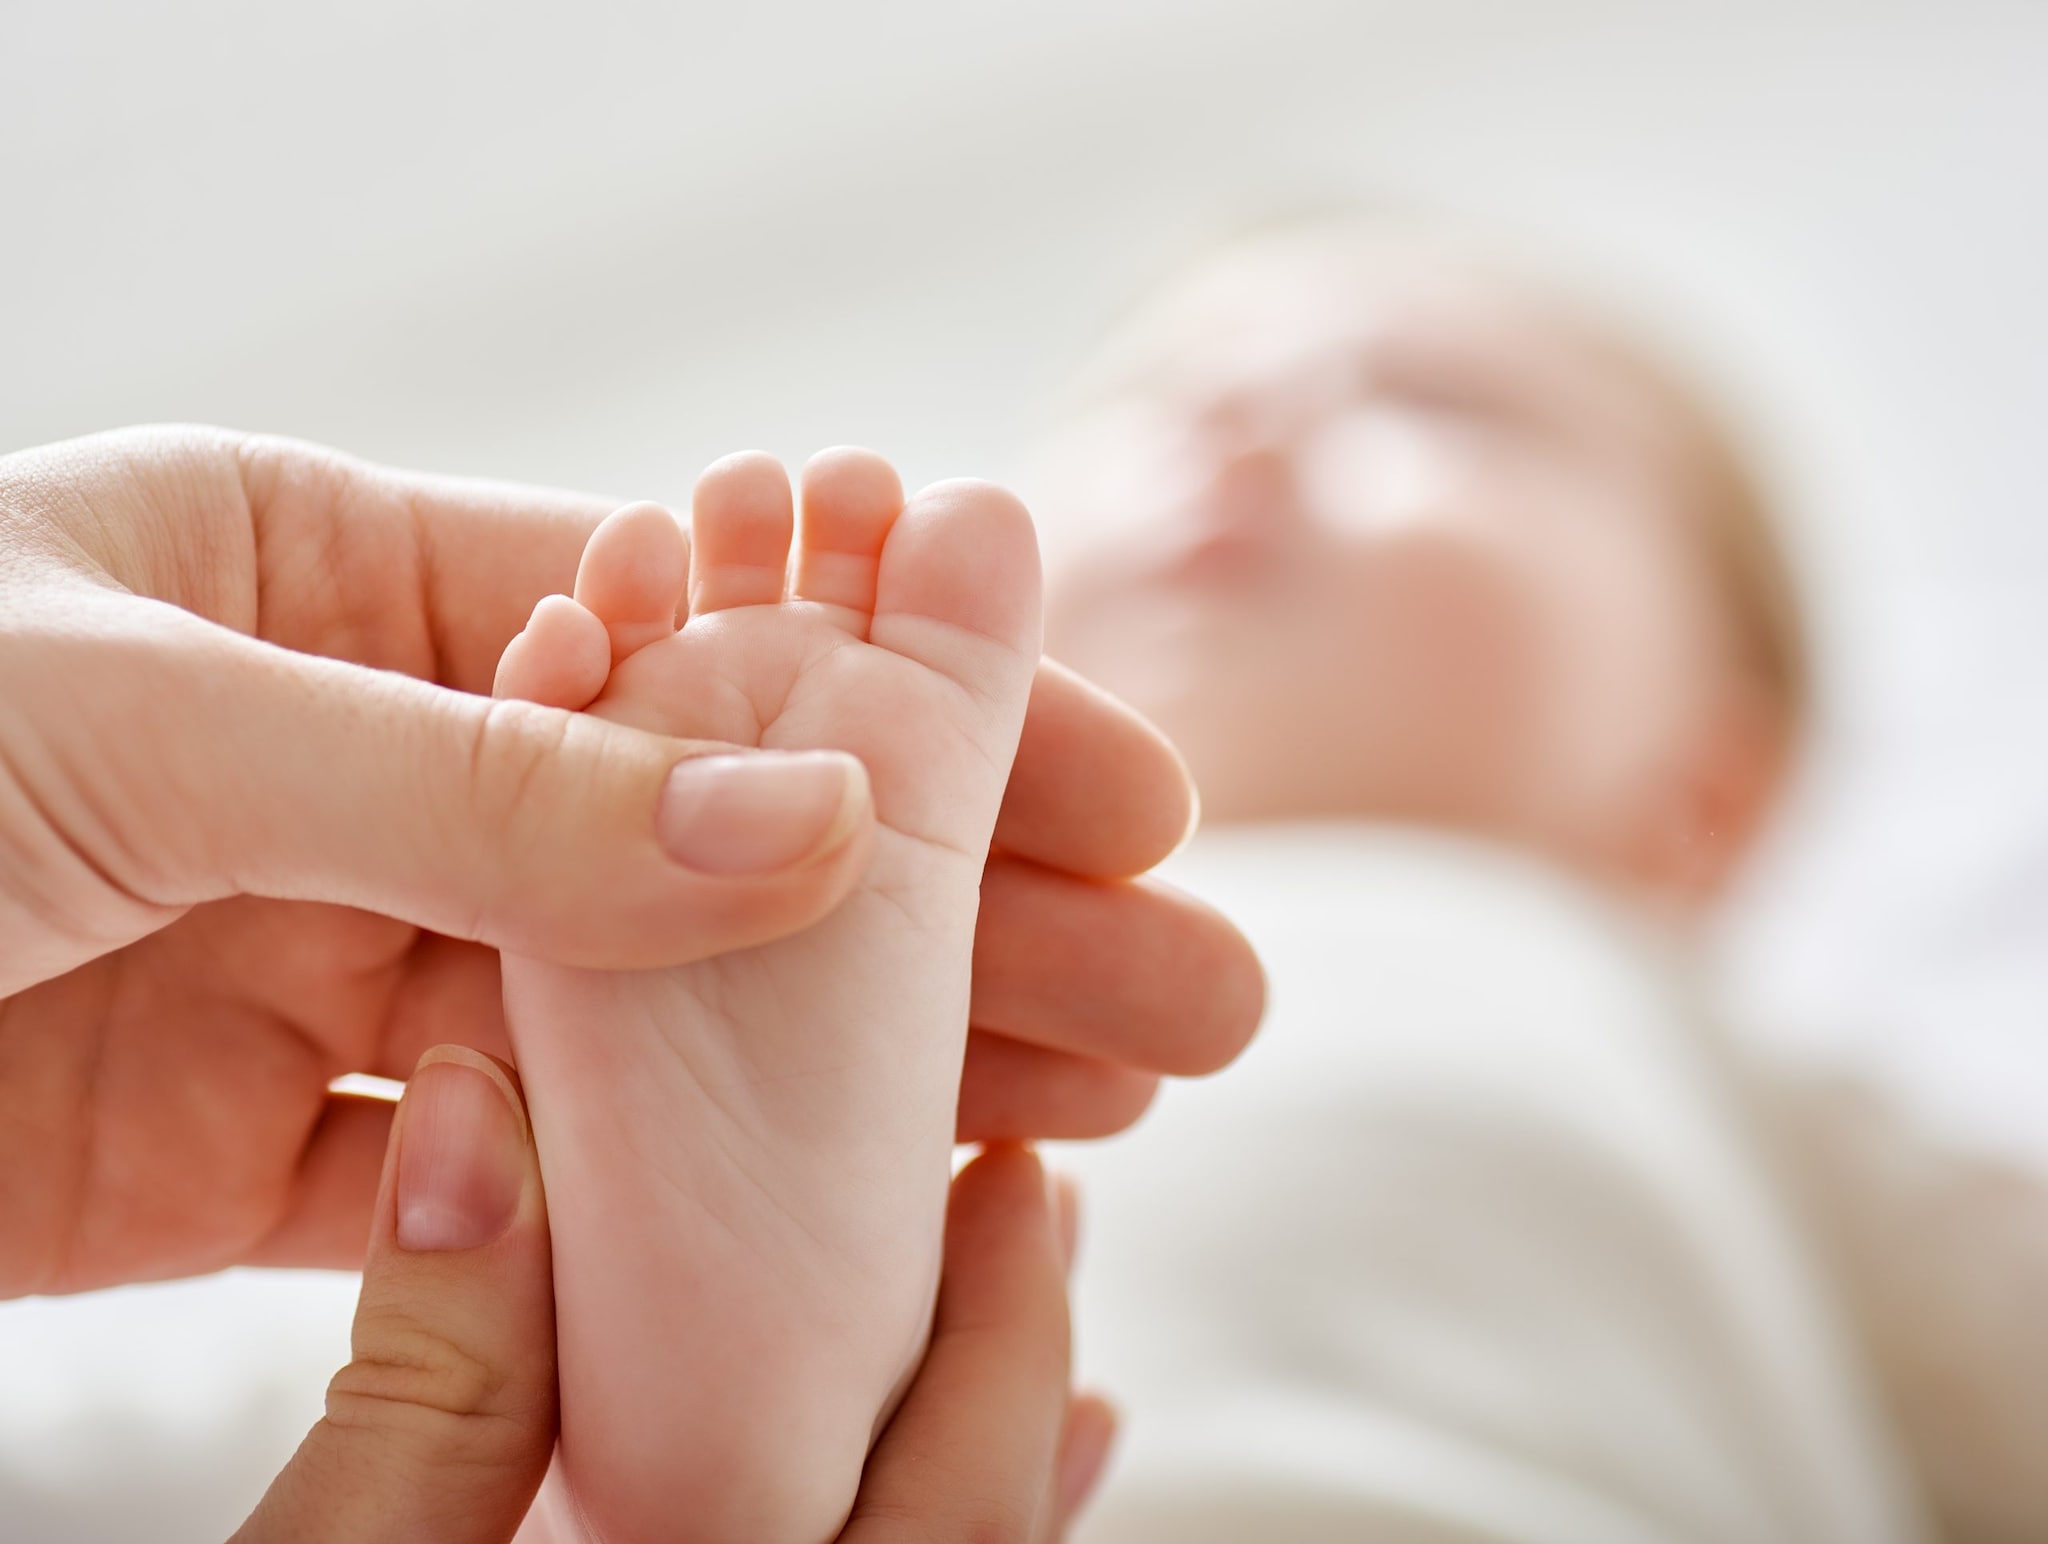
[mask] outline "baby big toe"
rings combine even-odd
[[[985,700],[1014,700],[1019,712],[1041,649],[1041,577],[1032,519],[1019,500],[1001,488],[975,480],[956,480],[932,485],[911,498],[887,535],[878,574],[871,641],[947,675]]]

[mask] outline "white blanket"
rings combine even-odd
[[[1127,1405],[1131,1431],[1086,1544],[1201,1544],[1251,1540],[1728,1541],[1881,1544],[1920,1536],[1910,1497],[1829,1304],[1765,1176],[1719,1066],[1694,1030],[1660,949],[1563,881],[1475,846],[1369,828],[1302,828],[1207,838],[1178,863],[1176,877],[1225,906],[1258,944],[1273,979],[1270,1023],[1240,1066],[1212,1082],[1168,1089],[1159,1109],[1128,1138],[1065,1156],[1085,1184],[1079,1330],[1084,1371]]]

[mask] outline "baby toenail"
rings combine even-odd
[[[834,752],[787,753],[757,751],[695,758],[678,764],[668,776],[656,814],[657,837],[669,855],[684,866],[706,873],[724,875],[767,874],[814,859],[839,848],[856,829],[868,803],[866,771],[854,757]]]

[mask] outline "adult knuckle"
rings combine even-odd
[[[478,850],[470,855],[475,910],[466,923],[466,937],[495,937],[501,902],[530,889],[521,876],[545,844],[538,840],[539,829],[564,802],[558,789],[541,796],[566,735],[563,717],[525,703],[500,700],[486,704],[469,725],[464,774],[458,781],[459,795],[468,805],[452,823],[477,833]]]
[[[515,700],[459,698],[449,693],[439,710],[456,716],[451,736],[446,719],[432,722],[439,761],[432,793],[441,830],[453,833],[466,910],[437,924],[441,932],[502,943],[523,916],[530,924],[537,904],[559,916],[550,863],[561,850],[563,836],[588,817],[584,781],[596,774],[588,759],[569,755],[576,715]]]
[[[533,792],[561,751],[566,731],[564,716],[515,700],[492,700],[476,715],[469,737],[465,791],[472,804],[486,816],[486,829],[503,830],[516,826],[534,806]]]
[[[160,684],[171,669],[156,638],[111,628],[99,632],[12,630],[0,643],[0,782],[4,789],[10,868],[15,886],[34,892],[58,921],[77,907],[98,915],[107,903],[149,909],[190,900],[193,837],[178,822],[164,818],[163,772],[133,751],[146,737],[167,693]]]
[[[355,1356],[328,1385],[327,1418],[338,1425],[453,1424],[500,1415],[509,1378],[495,1363],[445,1331],[401,1310],[386,1310],[359,1321]]]
[[[385,1313],[367,1326],[359,1325],[357,1354],[329,1384],[323,1423],[354,1449],[385,1455],[379,1462],[416,1465],[447,1480],[462,1472],[494,1473],[518,1468],[528,1457],[544,1414],[536,1400],[520,1395],[515,1378],[455,1339],[403,1314]]]

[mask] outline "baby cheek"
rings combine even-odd
[[[1386,677],[1385,688],[1399,699],[1410,731],[1445,740],[1447,754],[1494,757],[1511,753],[1538,719],[1546,692],[1547,665],[1556,652],[1537,591],[1509,556],[1446,526],[1417,527],[1384,545],[1362,589],[1354,616],[1365,636],[1360,653],[1378,662]]]

